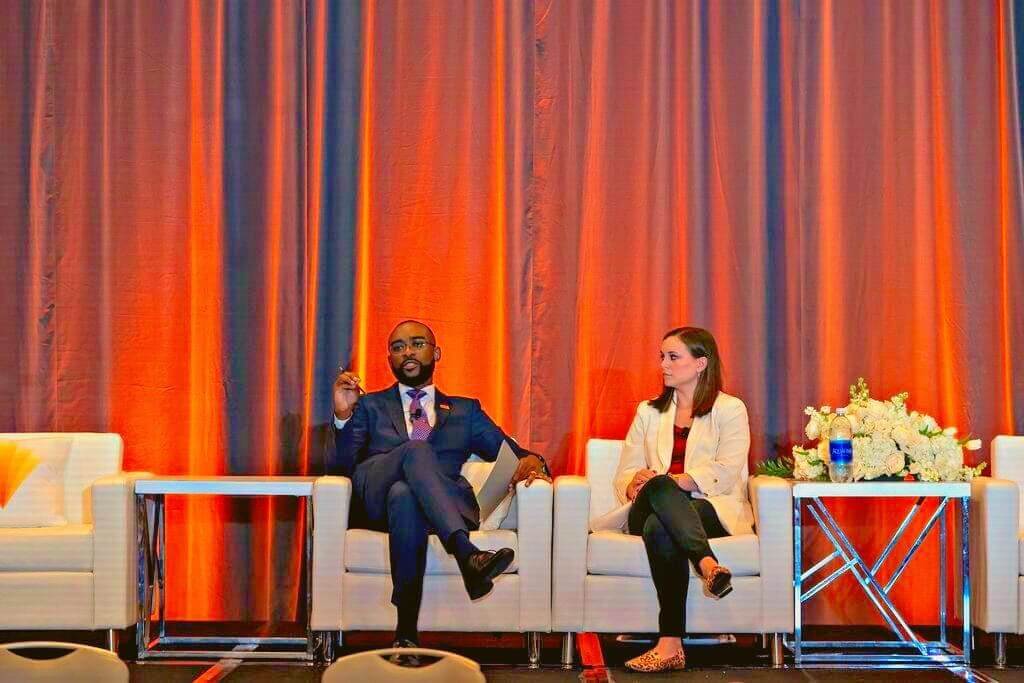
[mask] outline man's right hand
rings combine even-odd
[[[641,469],[636,473],[626,489],[626,496],[628,500],[634,500],[641,489],[650,479],[657,475],[656,471],[649,469]]]
[[[360,378],[353,373],[346,371],[340,373],[334,384],[333,391],[334,412],[336,417],[342,420],[349,419],[359,398],[360,389],[359,388]]]

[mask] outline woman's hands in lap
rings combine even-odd
[[[638,471],[633,478],[626,490],[626,495],[628,500],[634,500],[645,484],[657,474],[654,470],[644,468]]]

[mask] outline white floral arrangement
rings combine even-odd
[[[981,473],[986,463],[972,467],[964,464],[964,450],[974,451],[981,448],[981,439],[957,438],[956,427],[941,427],[931,416],[907,409],[908,392],[904,392],[885,400],[872,399],[864,378],[859,378],[857,384],[850,386],[850,402],[845,412],[853,427],[853,480],[870,480],[882,477],[895,478],[911,478],[922,481],[968,481]],[[818,442],[808,447],[796,446],[792,449],[792,477],[806,480],[827,479],[829,459],[828,433],[836,414],[828,405],[819,408],[807,407],[804,412],[809,418],[805,431],[807,438]],[[776,462],[764,467],[765,473],[778,474],[780,469],[789,469],[787,465]]]

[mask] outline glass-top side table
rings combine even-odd
[[[318,639],[311,629],[311,613],[312,558],[314,521],[313,508],[313,477],[285,476],[231,476],[213,477],[191,476],[165,476],[138,480],[135,487],[138,551],[138,616],[136,637],[139,659],[158,658],[221,658],[227,656],[237,659],[296,659],[312,662],[316,657]],[[307,615],[305,637],[251,637],[226,635],[210,636],[190,636],[168,635],[166,631],[166,520],[165,499],[167,495],[260,496],[286,496],[304,498],[306,520],[304,542]],[[235,650],[209,649],[213,646],[234,646]]]
[[[794,635],[792,643],[795,665],[801,666],[858,667],[946,667],[970,664],[971,648],[969,536],[970,482],[942,482],[868,481],[851,483],[795,482],[793,488]],[[803,637],[802,619],[803,604],[848,572],[852,574],[894,635],[893,640],[845,641],[807,640]],[[928,535],[937,528],[939,540],[938,569],[938,640],[929,640],[916,633],[893,603],[889,594]],[[913,498],[911,508],[891,536],[877,559],[871,565],[856,548],[824,501],[829,498]],[[949,642],[947,624],[947,534],[946,511],[959,501],[961,529],[957,548],[962,580],[962,648]],[[802,522],[805,509],[834,549],[810,568],[804,569],[802,553]],[[916,517],[925,512],[926,507],[931,510],[923,526],[890,576],[882,577],[880,570]],[[837,559],[840,565],[811,585],[812,579]]]

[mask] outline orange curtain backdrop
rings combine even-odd
[[[1008,96],[1014,83],[1007,51],[1008,7],[997,3],[853,2],[680,3],[548,2],[537,8],[537,73],[535,251],[534,337],[532,442],[572,471],[582,471],[585,441],[592,436],[622,437],[637,403],[657,390],[656,350],[663,331],[677,324],[697,324],[715,331],[725,360],[727,390],[747,401],[754,435],[751,463],[777,455],[803,440],[803,405],[845,403],[848,385],[863,375],[879,397],[908,389],[912,407],[986,438],[1021,430],[1024,381],[1020,368],[1024,315],[1013,301],[1022,281],[1017,113]],[[932,541],[893,593],[912,623],[933,623],[935,547]],[[882,550],[881,528],[894,528],[906,507],[849,502],[836,508],[870,558]],[[871,607],[845,597],[858,590],[851,580],[830,599],[810,604],[815,621],[877,621]],[[809,532],[810,553],[821,553],[824,540]]]
[[[4,295],[3,341],[3,430],[119,431],[126,442],[125,468],[164,474],[305,474],[321,470],[333,368],[349,346],[352,302],[352,248],[354,168],[358,7],[334,8],[320,2],[142,4],[131,2],[68,3],[18,2],[4,33],[4,86],[4,120],[3,205],[13,220],[4,222]],[[237,502],[171,497],[168,501],[168,616],[173,619],[302,619],[302,513],[294,500]]]
[[[532,137],[533,80],[532,16],[529,3],[434,3],[378,2],[368,4],[363,19],[364,46],[360,130],[360,174],[358,182],[357,269],[354,366],[372,389],[385,387],[394,381],[387,364],[386,337],[397,322],[410,317],[424,320],[435,330],[443,355],[435,379],[446,392],[479,398],[490,415],[524,443],[530,441],[531,351],[533,343],[531,249],[534,243],[527,217]]]
[[[802,440],[804,404],[840,404],[853,380],[864,375],[881,397],[909,389],[914,406],[983,436],[1019,429],[1022,381],[1013,375],[1023,317],[1007,302],[1021,283],[1018,180],[1015,117],[1006,95],[1013,73],[996,37],[1006,28],[998,7],[961,3],[933,9],[926,3],[759,3],[541,2],[533,7],[533,128],[526,250],[488,251],[507,238],[508,223],[481,213],[481,192],[500,202],[505,187],[493,184],[494,146],[466,158],[465,151],[483,136],[496,145],[502,131],[472,120],[439,138],[435,126],[472,113],[489,120],[498,76],[475,88],[466,52],[482,70],[505,36],[484,16],[491,51],[473,51],[480,6],[437,7],[373,3],[363,31],[374,43],[364,52],[356,348],[367,354],[359,366],[374,388],[389,383],[382,342],[394,322],[415,315],[433,324],[446,351],[437,380],[449,391],[479,396],[498,420],[551,459],[559,471],[582,472],[585,440],[593,436],[622,437],[638,402],[657,390],[656,347],[664,330],[681,323],[705,325],[716,333],[726,360],[728,389],[747,400],[754,433],[753,464]],[[930,623],[935,548],[932,542],[894,594],[913,622]],[[895,504],[838,508],[870,555],[881,550],[878,527],[893,526],[905,508]],[[848,582],[835,601],[812,604],[812,620],[875,621],[871,609],[844,598],[857,588]],[[506,299],[497,296],[503,274],[530,326],[529,355],[520,346],[495,356],[499,336],[518,342]],[[525,384],[528,414],[507,409],[522,390]],[[505,129],[519,127],[518,109],[505,111]],[[822,550],[822,538],[808,534],[811,553]],[[509,279],[510,266],[526,277]],[[524,77],[513,69],[504,82]]]
[[[14,2],[3,30],[0,204],[6,250],[0,250],[1,313],[16,324],[0,328],[0,429],[116,430],[126,437],[126,467],[164,473],[312,473],[329,442],[330,381],[339,362],[356,367],[371,389],[390,384],[383,345],[389,328],[407,316],[430,322],[444,351],[437,383],[450,393],[474,396],[510,433],[547,456],[556,472],[581,472],[586,439],[623,436],[637,403],[658,390],[657,347],[664,330],[679,324],[703,324],[717,335],[726,363],[726,389],[747,401],[754,435],[751,464],[802,441],[804,404],[843,402],[848,384],[863,374],[879,396],[908,389],[912,406],[983,437],[1024,430],[1024,316],[1014,298],[1024,285],[1019,124],[1013,6],[1005,2],[695,2],[547,0],[485,3],[364,2],[72,3]],[[172,509],[169,607],[173,618],[301,618],[299,512],[287,504],[220,505],[199,501]],[[932,622],[934,542],[901,580],[894,597],[913,623]],[[901,507],[845,505],[839,512],[870,557]],[[840,597],[812,602],[813,621],[874,621],[873,613]]]

